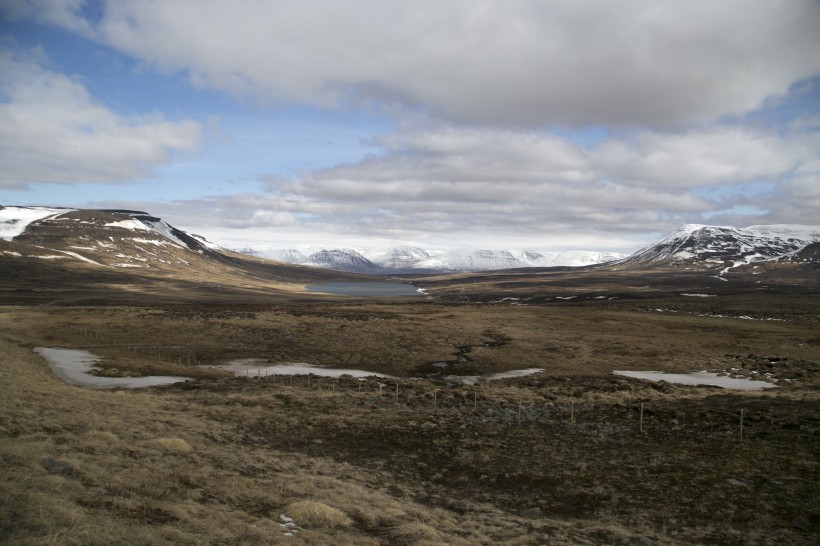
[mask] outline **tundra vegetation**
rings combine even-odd
[[[614,273],[599,282],[567,274],[560,289],[534,274],[436,277],[420,281],[432,298],[370,300],[289,292],[267,296],[223,290],[208,301],[204,287],[187,300],[181,290],[163,304],[161,291],[146,294],[141,306],[139,286],[126,296],[122,286],[82,292],[82,298],[44,301],[43,294],[8,291],[0,308],[0,541],[12,544],[810,544],[820,543],[818,469],[820,418],[820,298],[814,288],[724,291],[710,299],[679,295],[721,289],[724,281],[647,289],[647,278]],[[109,376],[175,375],[194,378],[184,383],[137,390],[95,390],[67,385],[53,375],[34,347],[81,348],[102,357],[98,374]],[[377,371],[396,379],[325,378],[314,376],[231,375],[207,366],[247,358]],[[750,392],[649,382],[612,375],[612,370],[708,371],[770,380],[777,388]],[[447,384],[446,375],[477,375],[537,367],[541,374],[474,384]]]

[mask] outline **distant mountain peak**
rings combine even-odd
[[[687,224],[653,245],[634,254],[620,263],[642,265],[686,263],[715,267],[772,260],[797,251],[813,243],[820,241],[820,226],[811,226],[779,224],[775,225],[757,225],[741,228],[730,226],[718,226]]]
[[[548,252],[528,250],[503,249],[499,250],[485,249],[474,250],[456,249],[444,252],[428,250],[412,245],[395,245],[397,246],[373,247],[360,251],[349,249],[319,249],[307,256],[294,249],[289,249],[269,251],[266,255],[273,259],[295,264],[369,274],[422,274],[450,272],[474,272],[533,267],[584,266],[621,259],[623,255],[613,253],[582,251]]]

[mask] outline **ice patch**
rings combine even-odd
[[[682,293],[681,296],[696,297],[715,297],[717,296],[712,294],[692,293]]]
[[[488,374],[480,375],[466,376],[450,375],[443,378],[449,384],[473,385],[483,381],[490,381],[529,376],[542,372],[544,368],[526,368],[528,369],[511,370],[511,371]]]
[[[619,371],[611,372],[616,375],[656,382],[663,381],[677,384],[699,386],[699,385],[716,386],[733,390],[759,390],[777,387],[773,384],[765,381],[734,378],[704,371],[692,372],[687,374],[675,373],[667,373],[659,371]]]
[[[311,375],[336,378],[346,375],[359,378],[370,377],[394,378],[392,376],[363,370],[320,367],[305,363],[291,363],[269,364],[267,360],[252,358],[233,360],[221,365],[207,366],[211,368],[233,372],[235,376],[244,377],[255,377],[271,375]]]
[[[104,389],[125,388],[130,389],[169,384],[190,380],[190,378],[169,376],[126,377],[121,378],[93,376],[89,372],[95,369],[95,364],[102,358],[85,350],[77,349],[51,348],[36,347],[33,350],[45,359],[54,374],[69,384],[96,389]]]

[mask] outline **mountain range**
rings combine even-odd
[[[641,250],[617,263],[624,265],[652,266],[656,265],[693,266],[718,269],[723,272],[743,265],[774,261],[809,262],[816,260],[817,248],[820,243],[820,226],[784,225],[755,225],[744,228],[690,224],[685,225],[648,248]]]
[[[574,251],[554,252],[506,249],[502,250],[467,250],[433,251],[414,246],[400,245],[399,246],[370,248],[361,251],[347,248],[319,249],[304,253],[296,249],[285,249],[261,252],[245,249],[238,251],[287,263],[367,274],[428,274],[452,272],[475,272],[534,267],[578,267],[624,259],[626,255],[607,252]]]
[[[146,212],[122,210],[89,210],[61,208],[0,206],[0,259],[34,258],[52,262],[78,261],[104,267],[136,270],[145,269],[162,270],[172,274],[174,267],[188,266],[207,271],[219,264],[227,264],[242,271],[242,275],[271,276],[273,261],[280,264],[279,273],[315,275],[323,270],[371,274],[420,274],[493,271],[515,268],[536,268],[597,265],[645,268],[660,267],[714,269],[720,274],[741,266],[766,262],[803,263],[817,264],[820,253],[820,226],[769,225],[740,228],[722,226],[686,225],[649,247],[626,257],[614,253],[581,251],[552,253],[524,250],[493,250],[434,252],[412,246],[373,248],[362,251],[347,249],[318,249],[306,255],[294,248],[253,256],[250,250],[235,252],[220,247],[195,234],[189,234]]]

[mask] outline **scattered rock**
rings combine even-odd
[[[531,507],[522,510],[519,512],[519,516],[530,519],[535,519],[541,517],[541,509],[538,507]]]
[[[642,536],[637,539],[637,542],[643,546],[650,546],[654,543],[653,542],[651,538],[644,536]]]
[[[793,519],[791,523],[794,528],[802,530],[807,530],[811,527],[811,523],[808,519],[801,516],[798,516]]]
[[[75,471],[69,464],[48,457],[41,460],[41,465],[48,470],[56,474],[65,476],[69,476],[73,475]]]

